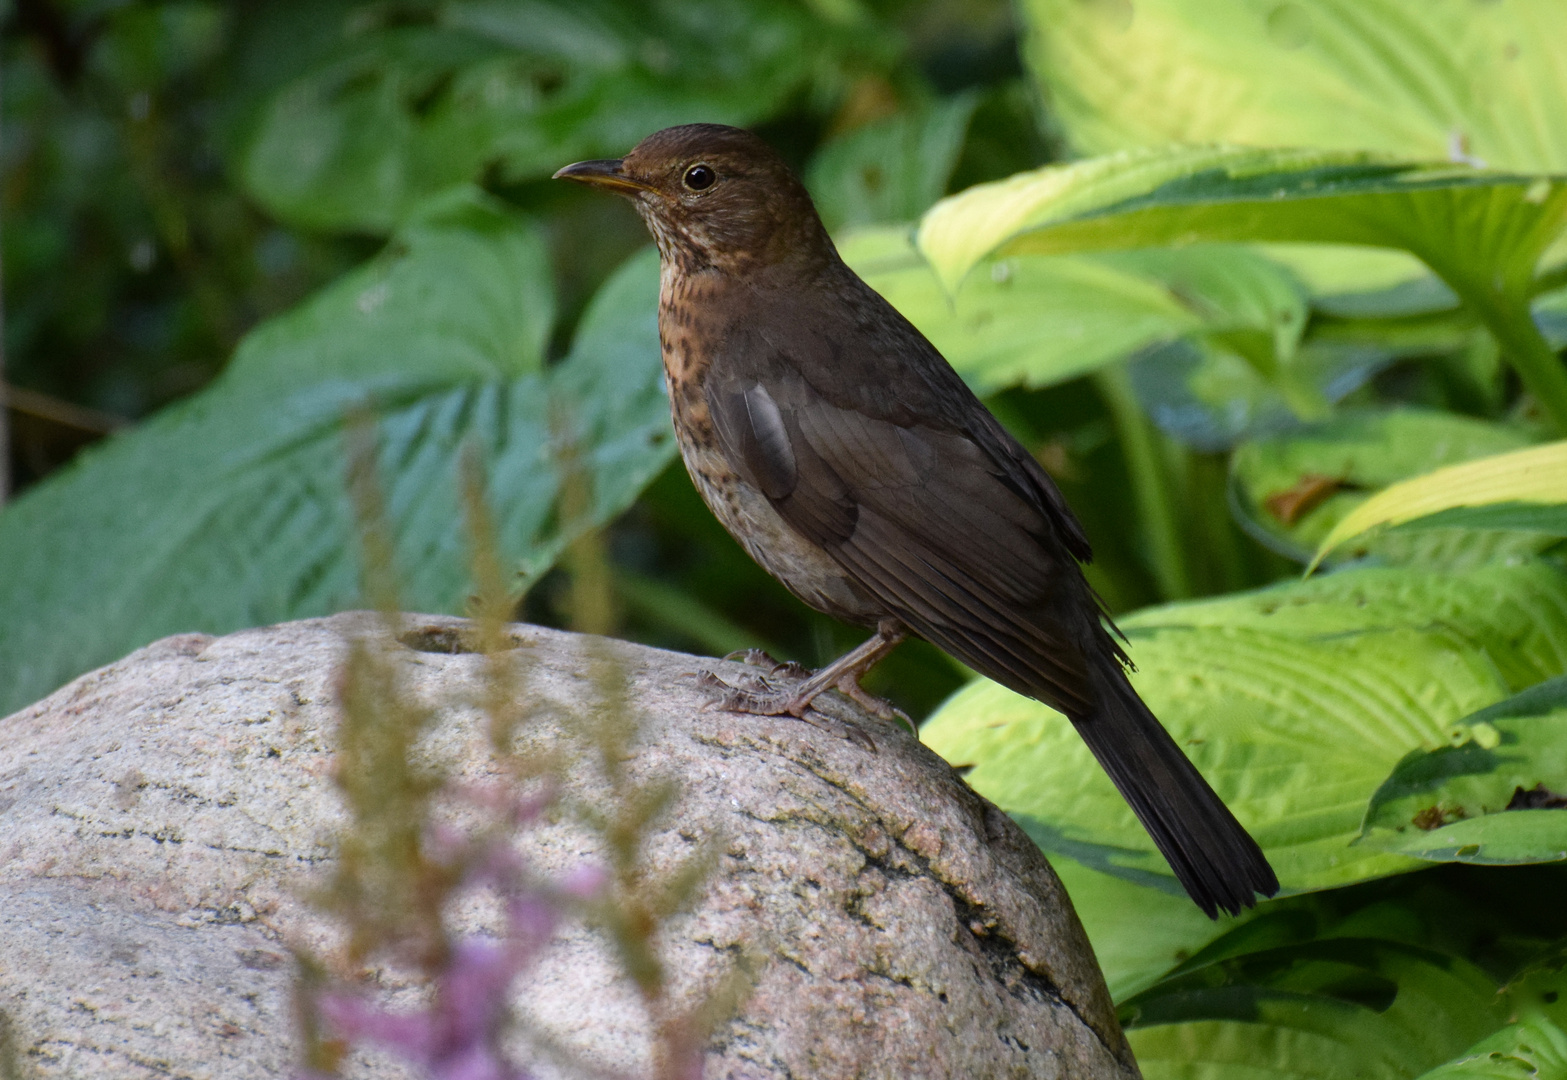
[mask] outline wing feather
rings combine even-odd
[[[1011,687],[1081,712],[1091,703],[1082,640],[1099,628],[1081,625],[1085,590],[1069,549],[1056,538],[1047,512],[1018,489],[992,454],[966,433],[898,423],[832,404],[801,378],[710,380],[707,397],[723,447],[790,526],[823,548],[881,603],[920,634],[969,665]]]

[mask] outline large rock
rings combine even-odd
[[[698,987],[747,949],[766,955],[753,992],[709,1044],[707,1078],[1135,1077],[1136,1069],[1082,929],[1056,876],[1021,831],[908,734],[861,716],[853,728],[707,711],[693,673],[712,661],[530,627],[512,628],[526,648],[527,691],[569,713],[595,692],[587,644],[616,658],[643,726],[629,769],[678,778],[683,795],[647,845],[655,866],[674,865],[703,837],[720,837],[724,853],[699,905],[667,925],[663,945],[675,985]],[[365,616],[347,615],[232,634],[170,637],[72,683],[45,700],[0,722],[0,1008],[24,1070],[46,1077],[287,1077],[294,1066],[290,943],[321,944],[332,930],[300,897],[332,859],[331,832],[345,820],[332,780],[335,678],[347,635],[370,627]],[[645,1073],[650,1036],[642,1007],[595,932],[571,925],[517,987],[518,1008],[534,1023],[599,1065]],[[410,688],[442,712],[422,750],[473,780],[494,772],[476,708],[482,656],[441,651],[457,640],[457,620],[415,617],[398,658]],[[538,867],[562,873],[592,853],[593,837],[564,817],[527,832],[520,843]],[[349,1075],[404,1075],[387,1058],[360,1052]],[[419,993],[389,971],[378,982],[388,1001]],[[603,798],[584,770],[571,781],[573,798]],[[534,721],[532,739],[547,743],[562,738],[554,721]]]

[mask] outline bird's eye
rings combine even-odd
[[[711,186],[717,178],[715,172],[710,166],[703,164],[695,164],[687,169],[683,177],[683,183],[689,189],[695,191],[701,191]]]

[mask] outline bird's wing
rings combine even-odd
[[[966,426],[953,421],[952,408],[917,399],[926,391],[911,385],[900,395],[883,370],[875,400],[849,402],[817,385],[825,368],[803,364],[758,337],[731,339],[707,376],[704,394],[725,454],[794,529],[829,552],[866,590],[916,632],[997,681],[1079,712],[1090,706],[1088,674],[1081,646],[1098,629],[1094,603],[1073,560],[1072,544],[1033,489],[1034,481],[1015,459],[1025,455],[970,394]],[[1000,453],[985,444],[1000,442]]]

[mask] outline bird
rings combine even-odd
[[[986,408],[936,348],[904,316],[843,263],[805,188],[778,153],[754,133],[720,124],[689,124],[656,131],[621,158],[570,163],[553,175],[629,198],[660,252],[659,335],[674,428],[684,464],[705,503],[750,556],[803,603],[840,620],[875,630],[869,640],[814,674],[782,689],[727,688],[722,707],[746,713],[803,716],[818,695],[835,688],[882,717],[893,711],[859,686],[860,677],[912,633],[989,678],[1064,713],[1124,797],[1194,902],[1212,919],[1277,893],[1278,879],[1261,850],[1134,691],[1119,633],[1081,571],[1093,554],[1085,532],[1046,471]]]

